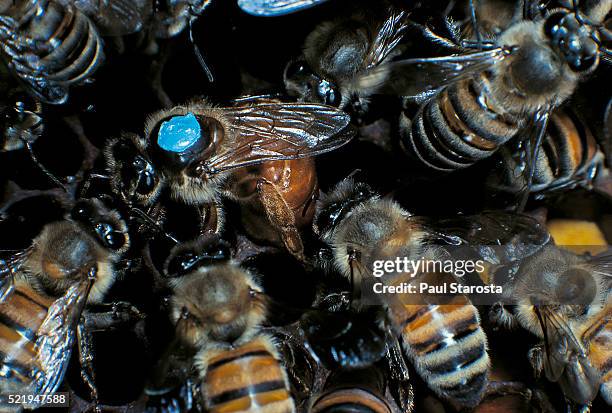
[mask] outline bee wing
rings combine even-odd
[[[247,13],[257,16],[279,16],[292,13],[318,5],[327,1],[328,0],[238,0],[238,4],[241,9]]]
[[[559,382],[566,397],[580,403],[588,403],[593,400],[597,393],[600,385],[600,377],[598,372],[591,364],[589,358],[570,327],[551,307],[541,306],[536,313],[539,319],[544,335],[546,353],[544,359],[544,370],[547,378],[554,382]]]
[[[93,0],[74,0],[75,7],[94,20],[101,34],[108,36],[116,36],[125,35],[137,32],[143,29],[146,21],[153,10],[151,0],[107,0],[103,1]]]
[[[544,334],[545,348],[544,370],[547,378],[552,381],[558,381],[565,370],[572,354],[583,354],[584,352],[580,344],[568,324],[552,309],[548,306],[545,305],[536,307],[539,320]]]
[[[20,268],[31,252],[32,248],[28,248],[28,249],[14,253],[4,258],[0,258],[0,302],[4,301],[5,299],[12,290],[15,272],[19,271]]]
[[[367,54],[363,64],[364,69],[369,69],[379,65],[399,43],[404,35],[408,25],[406,17],[407,17],[406,11],[402,10],[391,9],[389,17],[384,22],[381,26]]]
[[[75,332],[88,297],[93,282],[87,280],[71,286],[64,295],[59,298],[49,307],[47,315],[37,333],[38,337],[35,344],[38,358],[37,362],[41,370],[36,374],[32,389],[36,394],[41,395],[51,394],[55,392],[62,381],[67,367],[75,337]]]
[[[371,93],[390,94],[412,97],[418,97],[433,93],[440,88],[457,81],[474,75],[488,69],[509,55],[515,49],[511,47],[500,47],[489,50],[442,57],[405,59],[382,64],[367,71],[355,81],[355,87],[361,90],[366,90]]]
[[[227,108],[223,109],[237,137],[234,146],[216,155],[203,163],[204,168],[211,173],[216,173],[263,162],[273,160],[295,159],[314,156],[334,150],[349,142],[355,133],[349,126],[350,116],[338,109],[329,106],[304,103],[271,103],[252,106]]]

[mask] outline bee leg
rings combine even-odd
[[[499,302],[492,305],[489,311],[489,320],[497,327],[501,327],[510,328],[514,327],[516,322],[514,314],[510,311],[500,302]]]
[[[271,224],[280,234],[284,244],[289,252],[300,260],[304,260],[302,240],[295,223],[295,218],[293,213],[288,205],[274,184],[265,179],[259,178],[257,185],[257,191],[267,217]]]
[[[542,343],[531,348],[528,352],[527,356],[531,366],[534,372],[534,377],[539,378],[544,368],[544,346]]]
[[[77,337],[79,354],[79,358],[81,366],[81,377],[90,390],[91,397],[95,412],[101,412],[99,405],[99,397],[97,388],[95,384],[95,374],[93,366],[93,345],[91,332],[86,329],[82,318],[77,327]]]
[[[81,180],[86,172],[92,169],[100,151],[94,146],[86,135],[81,121],[79,117],[75,115],[73,116],[64,117],[64,121],[77,137],[83,149],[83,158],[80,169],[76,175],[79,180]]]
[[[126,302],[115,302],[108,304],[97,304],[95,308],[86,310],[83,317],[83,324],[85,329],[89,332],[112,330],[125,326],[134,325],[145,319],[145,315],[132,305]]]
[[[385,360],[387,364],[387,368],[390,374],[390,386],[389,390],[402,412],[412,412],[414,404],[414,394],[412,386],[409,380],[409,371],[405,361],[401,347],[397,339],[392,337],[387,343],[392,343],[387,346],[387,353]]]
[[[172,107],[173,103],[163,87],[162,81],[162,77],[166,62],[168,61],[170,50],[166,42],[161,46],[159,46],[159,50],[156,58],[152,61],[149,74],[151,87],[153,90],[160,104],[164,107]]]
[[[487,385],[483,399],[486,398],[490,398],[501,397],[509,395],[518,395],[523,397],[531,403],[537,405],[539,409],[542,413],[555,413],[556,409],[552,405],[545,394],[541,391],[537,389],[529,389],[524,383],[509,381],[490,381]]]

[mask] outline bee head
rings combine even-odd
[[[265,309],[259,294],[261,291],[249,274],[243,269],[230,263],[205,267],[200,267],[197,271],[182,277],[174,283],[172,305],[174,318],[178,326],[182,324],[178,333],[184,340],[194,346],[207,342],[211,342],[231,345],[250,339],[258,326],[263,321],[265,314]]]
[[[129,237],[127,227],[125,223],[115,211],[110,211],[98,200],[93,198],[80,200],[75,204],[70,213],[70,218],[77,223],[88,233],[92,235],[99,245],[108,250],[120,254],[126,251],[129,246]]]
[[[185,276],[196,271],[201,267],[224,263],[230,260],[231,256],[229,245],[225,242],[215,237],[207,238],[204,237],[190,243],[183,243],[176,246],[171,252],[164,266],[164,275],[169,278],[177,278]]]
[[[332,106],[338,107],[342,103],[342,98],[339,90],[336,84],[332,81],[321,78],[312,71],[305,60],[297,60],[289,63],[286,67],[284,73],[284,80],[287,92],[291,96],[296,97],[303,101],[326,104]]]
[[[317,206],[314,223],[314,231],[321,236],[333,230],[339,222],[347,216],[355,207],[368,200],[379,196],[367,184],[359,182],[355,182],[351,176],[337,184],[329,193],[322,196]]]
[[[163,112],[153,115],[151,123],[153,125],[148,133],[152,158],[154,162],[164,168],[165,173],[176,174],[181,172],[198,161],[204,160],[213,155],[224,135],[223,125],[215,117],[198,115],[185,110],[181,107],[177,107],[169,113]]]
[[[125,136],[121,138],[110,142],[105,151],[105,155],[107,166],[111,173],[113,190],[128,204],[135,202],[147,205],[153,203],[161,191],[162,183],[159,174],[154,165],[143,152],[140,148],[141,145],[136,136]]]
[[[548,38],[554,47],[573,71],[579,73],[588,73],[594,70],[598,66],[600,56],[597,33],[592,27],[581,20],[577,13],[564,9],[552,13],[547,17],[544,26],[545,33]]]

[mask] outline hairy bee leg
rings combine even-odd
[[[500,327],[511,328],[515,325],[515,317],[513,313],[506,309],[502,303],[496,303],[491,306],[489,313],[489,319],[496,327]]]
[[[544,346],[542,343],[531,348],[528,352],[527,356],[530,364],[534,372],[535,377],[539,378],[544,368]]]
[[[274,184],[263,178],[259,178],[257,185],[257,189],[258,195],[266,213],[267,218],[275,229],[278,230],[285,246],[290,253],[300,260],[304,260],[302,240],[295,223],[295,218],[291,210]]]
[[[82,318],[77,327],[77,337],[79,354],[79,358],[81,366],[81,377],[89,389],[92,400],[93,410],[97,413],[102,411],[99,405],[99,396],[97,388],[95,384],[95,374],[93,366],[93,342],[91,332],[86,329]]]

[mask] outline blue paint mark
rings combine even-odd
[[[200,139],[201,133],[201,128],[196,118],[193,113],[189,113],[183,116],[175,116],[168,120],[163,122],[159,130],[158,139],[157,143],[159,147],[167,151],[178,153],[184,152],[196,143]]]

